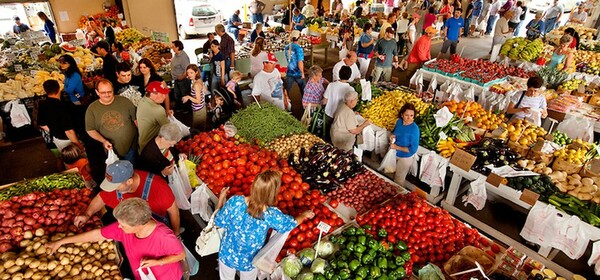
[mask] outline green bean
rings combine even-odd
[[[281,136],[300,133],[306,133],[307,129],[294,117],[288,112],[286,112],[269,103],[261,103],[260,107],[255,103],[233,115],[230,121],[236,126],[239,135],[249,141],[254,142],[262,146]]]

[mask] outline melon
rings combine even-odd
[[[61,53],[61,49],[60,45],[55,43],[56,44],[53,44],[50,48],[51,51],[56,54],[60,54]]]
[[[68,43],[64,43],[60,45],[62,48],[64,50],[68,52],[73,52],[77,50],[76,46],[73,45]]]

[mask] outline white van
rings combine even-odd
[[[196,35],[205,34],[210,32],[214,32],[214,26],[220,23],[222,23],[223,19],[221,12],[208,3],[198,2],[189,2],[187,3],[195,3],[191,5],[184,5],[176,7],[177,13],[177,17],[178,31],[181,38],[186,39],[190,37],[190,35]]]
[[[554,0],[531,0],[527,5],[528,9],[531,13],[535,13],[539,11],[544,12],[551,7],[554,2]],[[574,9],[575,9],[582,0],[559,0],[559,3],[563,5],[565,14],[566,13],[570,12]]]

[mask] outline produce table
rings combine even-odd
[[[565,119],[572,117],[580,118],[586,118],[590,120],[594,123],[594,131],[600,134],[600,108],[586,103],[581,103],[580,108],[572,109],[565,113],[556,111],[548,108],[548,116],[560,122]]]
[[[459,195],[463,179],[467,181],[473,181],[481,177],[488,178],[482,174],[471,170],[467,171],[450,163],[449,167],[453,174],[452,179],[446,197],[441,206],[445,209],[481,230],[489,234],[493,237],[510,246],[512,246],[530,256],[540,255],[535,259],[539,259],[544,265],[567,278],[569,278],[574,274],[565,268],[551,260],[558,254],[558,250],[547,247],[543,247],[537,252],[534,251],[512,238],[472,216],[460,209],[454,206],[458,195]],[[494,194],[507,200],[520,207],[526,212],[533,206],[520,199],[522,193],[504,185],[500,185],[496,187],[486,182],[486,191]],[[583,222],[581,222],[587,231],[592,242],[600,239],[600,229]],[[568,215],[563,213],[567,217]]]
[[[486,100],[495,99],[498,103],[498,109],[502,110],[506,108],[510,99],[517,91],[508,92],[504,95],[500,95],[490,91],[490,86],[486,87],[480,86],[460,79],[447,76],[434,72],[426,70],[421,68],[417,70],[417,72],[412,76],[414,77],[418,75],[423,75],[423,80],[430,81],[435,77],[438,85],[441,85],[447,81],[459,85],[464,91],[470,88],[474,89],[475,96],[477,101],[485,108],[488,108],[492,106],[488,106]]]

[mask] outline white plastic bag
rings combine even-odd
[[[371,85],[370,81],[367,81],[366,79],[362,79],[360,80],[362,92],[361,93],[361,99],[364,101],[370,101],[372,98]]]
[[[437,79],[434,75],[430,82],[428,87],[427,90],[428,93],[434,94],[436,93],[437,85]]]
[[[210,197],[206,189],[207,188],[205,184],[200,185],[202,186],[197,187],[194,191],[191,196],[191,213],[195,215],[196,214],[200,215],[200,216],[204,221],[208,221],[214,210],[211,208],[209,203]]]
[[[105,162],[107,166],[119,160],[118,156],[116,154],[113,149],[111,149],[108,151],[108,155],[106,160],[105,161]]]
[[[343,44],[339,53],[339,60],[343,60],[346,56],[348,52],[348,51],[344,45]]]
[[[470,185],[469,194],[463,197],[463,201],[465,205],[470,204],[474,206],[476,210],[481,210],[484,208],[487,198],[487,194],[485,184],[486,180],[485,177],[481,176],[469,184]]]
[[[224,126],[224,130],[227,137],[234,137],[237,133],[238,130],[237,129],[233,123],[229,121],[227,121]]]
[[[363,152],[363,150],[361,148],[357,147],[353,147],[353,153],[356,157],[356,159],[358,162],[362,162]]]
[[[182,241],[182,245],[186,254],[186,256],[185,260],[189,270],[190,275],[194,275],[198,273],[199,269],[199,262],[189,250]]]
[[[270,237],[268,242],[257,254],[253,259],[252,263],[256,268],[269,274],[273,273],[277,265],[276,259],[284,244],[290,232],[280,233],[276,231],[273,231]]]
[[[378,169],[378,171],[382,171],[382,170],[386,173],[394,173],[396,170],[396,165],[397,157],[396,150],[390,148],[384,157]]]
[[[147,274],[144,272],[142,268],[138,268],[138,272],[141,280],[157,280],[152,271],[150,267],[146,268],[148,272]]]
[[[5,112],[10,112],[11,125],[16,128],[19,128],[23,126],[31,124],[31,119],[29,115],[25,106],[21,104],[19,100],[14,100],[7,103],[4,108]]]
[[[450,122],[453,117],[453,113],[449,111],[448,107],[445,106],[437,111],[434,115],[437,127],[444,127]]]
[[[168,120],[172,123],[176,124],[181,130],[182,134],[182,136],[186,136],[190,135],[190,127],[187,126],[177,119],[172,115],[168,115]]]
[[[371,125],[369,125],[364,128],[362,132],[363,138],[363,144],[360,145],[360,148],[366,151],[373,151],[375,148],[375,136],[376,132],[373,129]]]
[[[589,240],[589,238],[584,228],[581,226],[582,222],[577,216],[567,216],[565,215],[560,222],[553,224],[554,236],[551,246],[562,251],[567,256],[572,259],[578,259],[583,255],[587,247]]]
[[[168,176],[168,181],[171,189],[175,198],[176,203],[179,209],[188,210],[192,207],[188,199],[192,192],[192,190],[189,185],[189,180],[187,186],[183,184],[182,176],[177,166],[174,166],[173,170],[173,174]]]
[[[549,204],[545,204],[539,201],[531,208],[526,220],[525,224],[520,234],[525,240],[539,245],[545,247],[552,245],[551,234],[548,234],[549,228],[553,228],[560,216],[558,216],[559,212],[554,207]]]
[[[582,117],[578,117],[570,115],[567,115],[566,119],[559,124],[556,129],[562,132],[567,134],[571,139],[582,139],[583,141],[592,142],[594,133],[594,123],[587,118]]]

